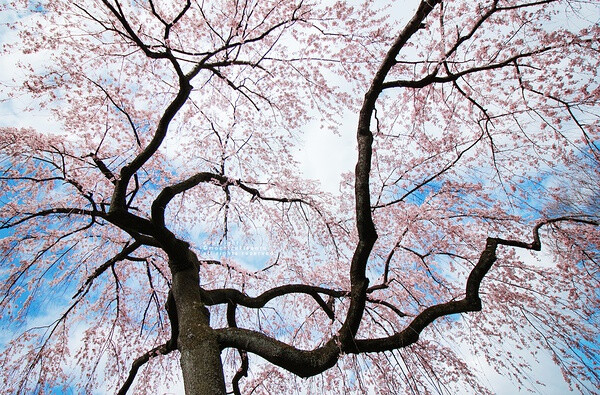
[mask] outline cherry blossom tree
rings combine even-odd
[[[482,360],[524,388],[537,388],[528,365],[548,353],[574,390],[594,393],[600,385],[598,373],[600,137],[600,46],[599,5],[596,1],[542,0],[322,2],[263,0],[58,0],[37,2],[24,0],[0,4],[14,40],[5,42],[2,56],[15,58],[14,80],[3,85],[3,105],[18,108],[23,125],[3,125],[0,136],[0,216],[1,254],[2,390],[7,393],[45,393],[60,387],[92,391],[155,393],[182,380],[187,394],[256,393],[489,393],[475,359]],[[308,128],[356,138],[355,168],[343,175],[338,194],[325,193],[318,181],[305,179],[296,156]]]

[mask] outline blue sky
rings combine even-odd
[[[339,184],[341,173],[353,170],[356,155],[354,134],[355,116],[346,116],[342,128],[349,132],[336,135],[311,125],[307,128],[304,149],[298,152],[296,157],[300,160],[302,169],[307,177],[319,180],[325,190],[335,194],[339,192]],[[235,256],[251,267],[261,268],[271,256],[263,246],[249,247],[241,245],[231,245],[226,248],[210,243],[201,243],[201,250],[206,245],[207,257],[216,258]],[[22,117],[20,111],[24,103],[17,101],[0,102],[0,126],[54,125],[44,114],[37,114],[32,117]],[[539,391],[544,394],[567,394],[568,390],[559,371],[548,359],[542,359],[539,364],[532,362],[532,377],[539,378],[548,385]],[[498,375],[481,361],[474,360],[485,372],[484,376],[496,390],[496,393],[509,395],[519,393],[518,389]],[[9,84],[12,76],[20,74],[14,65],[17,58],[9,59],[5,57],[0,60],[0,83]],[[31,309],[32,320],[46,315],[47,311],[39,304],[35,304]],[[0,43],[13,38],[12,33],[8,33],[4,27],[0,27]],[[54,394],[71,394],[76,392],[71,390],[49,389]],[[418,200],[425,197],[418,193],[412,199]],[[13,18],[15,15],[3,14],[0,18]],[[0,230],[0,237],[8,236],[7,231]],[[60,293],[67,294],[72,290],[68,287]]]

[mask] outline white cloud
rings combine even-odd
[[[321,127],[315,122],[311,123],[305,127],[303,138],[303,147],[296,153],[296,158],[301,164],[301,169],[305,177],[320,181],[323,190],[334,194],[339,194],[339,187],[343,173],[353,171],[356,159],[356,116],[352,114],[346,114],[340,127],[340,134],[335,134],[330,130]]]

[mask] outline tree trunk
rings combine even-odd
[[[198,270],[193,270],[174,271],[173,276],[172,291],[176,307],[179,332],[177,340],[177,347],[181,354],[180,360],[183,376],[186,395],[217,395],[226,393],[219,345],[214,332],[210,326],[209,314],[200,297]]]

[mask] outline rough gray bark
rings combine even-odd
[[[185,391],[187,395],[222,394],[226,393],[219,345],[214,331],[210,326],[209,313],[201,300],[198,271],[193,269],[176,271],[173,276],[172,291],[178,318],[177,322],[179,333],[177,340],[177,347],[181,354],[180,360],[184,382]]]

